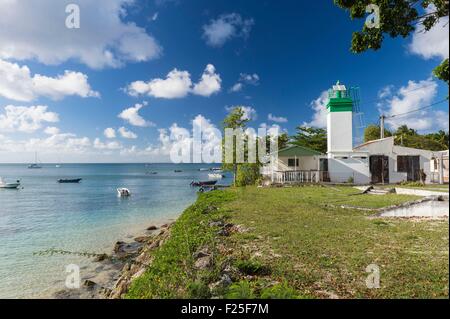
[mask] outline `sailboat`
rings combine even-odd
[[[31,164],[27,167],[30,169],[40,169],[43,167],[38,164],[37,152],[35,152],[35,163],[33,164]]]

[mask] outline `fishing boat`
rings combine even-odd
[[[180,173],[184,171],[181,170],[174,170],[175,173]]]
[[[212,180],[208,181],[192,181],[190,185],[194,187],[210,186],[214,186],[217,182],[217,180]]]
[[[38,162],[37,152],[35,152],[35,163],[33,164],[31,164],[27,167],[30,169],[40,169],[43,167],[39,165]]]
[[[209,179],[218,180],[226,177],[225,176],[225,175],[217,173],[211,173],[213,174],[208,174]]]
[[[129,189],[125,188],[118,188],[117,191],[119,197],[127,197],[131,196],[131,193]]]
[[[83,178],[79,178],[77,179],[60,179],[56,182],[61,183],[80,183],[82,179]]]
[[[0,189],[18,189],[20,186],[20,181],[18,180],[14,183],[8,183],[4,182],[0,177]]]

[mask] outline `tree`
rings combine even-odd
[[[323,153],[327,153],[327,134],[326,129],[303,126],[299,126],[297,129],[297,134],[292,137],[292,144],[308,148]]]
[[[449,145],[449,139],[448,132],[442,131],[437,132],[424,135],[419,134],[416,130],[410,128],[406,125],[402,125],[394,132],[395,138],[395,144],[407,147],[429,150],[434,151],[439,151],[443,150],[448,149]]]
[[[373,125],[374,124],[367,126],[365,130],[364,131],[364,142],[368,142],[374,140],[380,139],[381,134],[380,133],[381,130],[380,127],[381,126]],[[392,134],[389,130],[385,129],[384,132],[384,136],[387,137],[392,136]]]
[[[369,50],[367,49],[377,50],[381,48],[385,33],[393,38],[401,36],[405,38],[417,29],[427,32],[442,19],[440,18],[449,16],[449,0],[341,0],[334,0],[335,4],[343,9],[348,10],[352,19],[364,18],[366,14],[366,7],[371,4],[379,6],[379,27],[371,27],[365,24],[361,32],[354,32],[352,38],[351,51],[355,53],[359,53]],[[434,71],[434,75],[438,78],[448,83],[449,73],[447,57]],[[418,3],[424,10],[427,9],[424,14],[419,14],[417,7]]]

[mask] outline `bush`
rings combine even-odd
[[[240,282],[232,284],[228,289],[228,290],[225,296],[228,299],[254,299],[255,297],[254,290],[250,283],[246,281],[240,281]]]
[[[270,274],[270,269],[267,267],[263,265],[258,261],[254,260],[240,260],[236,262],[235,266],[243,273],[247,275],[265,275]]]
[[[211,296],[211,294],[208,286],[203,282],[196,281],[189,284],[188,289],[190,297],[190,298],[197,299],[209,299]]]
[[[263,289],[261,292],[261,298],[264,299],[296,299],[300,298],[296,291],[292,288],[291,288],[284,282],[285,283],[278,284],[273,286],[269,288]]]
[[[241,164],[237,166],[236,181],[236,186],[240,187],[245,186],[256,185],[259,181],[261,177],[260,172],[260,168],[258,164]]]

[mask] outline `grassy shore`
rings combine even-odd
[[[135,280],[127,295],[128,298],[313,298],[423,298],[448,297],[449,263],[448,221],[378,219],[368,218],[373,212],[349,207],[375,209],[416,199],[417,197],[391,194],[382,196],[366,195],[355,195],[358,191],[349,187],[329,187],[308,186],[304,187],[260,189],[255,187],[239,188],[202,194],[196,203],[184,212],[172,228],[170,239],[154,253],[153,262],[144,275]],[[380,268],[381,288],[368,290],[365,283],[367,277],[366,266],[374,264]],[[198,254],[200,250],[207,251],[211,259],[206,267],[197,267]]]

